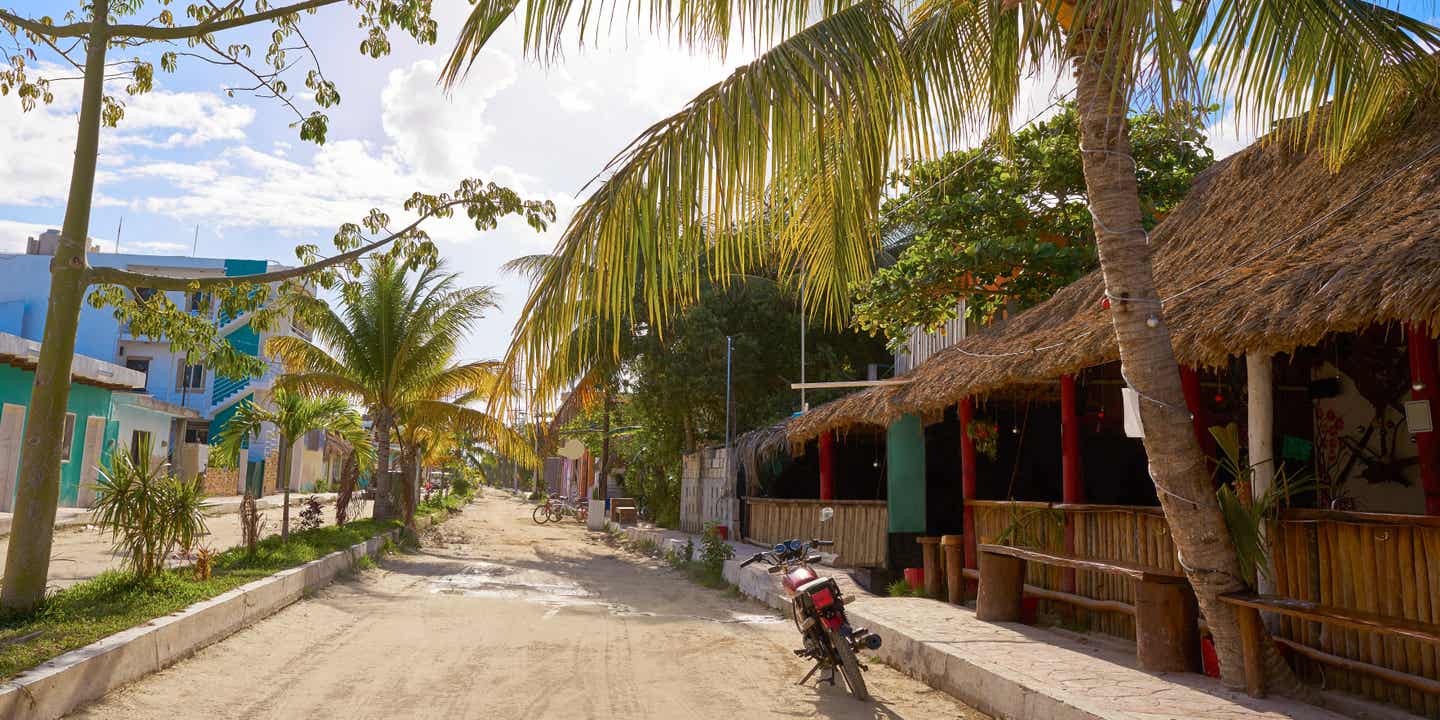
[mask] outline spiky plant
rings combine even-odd
[[[109,468],[101,466],[95,486],[96,498],[92,511],[92,522],[111,537],[113,551],[124,558],[125,566],[139,578],[147,581],[164,570],[167,559],[177,549],[191,550],[208,530],[202,510],[204,495],[197,483],[182,480],[171,475],[169,463],[154,464],[150,444],[146,439],[128,453],[123,447],[111,450]]]

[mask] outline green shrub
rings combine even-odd
[[[723,573],[724,562],[734,557],[734,549],[730,544],[720,537],[716,530],[718,523],[709,522],[705,524],[702,536],[701,561],[706,568],[716,573]]]
[[[466,473],[458,473],[451,483],[452,492],[458,495],[467,496],[471,495],[475,489],[475,485]]]
[[[182,481],[170,475],[168,463],[151,468],[149,442],[144,442],[136,450],[135,457],[121,448],[111,452],[110,468],[101,467],[95,487],[96,500],[92,510],[93,521],[102,531],[110,534],[114,552],[126,558],[125,564],[138,578],[149,579],[164,570],[167,558],[178,549],[187,556],[208,529],[202,512],[204,495],[199,483]]]
[[[913,597],[922,596],[923,590],[920,588],[912,586],[909,582],[904,579],[898,579],[887,586],[887,592],[890,597]]]

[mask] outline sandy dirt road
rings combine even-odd
[[[331,586],[187,660],[80,709],[70,717],[113,720],[161,718],[343,718],[347,720],[417,718],[853,718],[984,718],[981,714],[889,668],[874,664],[866,677],[875,701],[860,704],[838,686],[795,685],[808,666],[790,653],[796,634],[789,622],[757,604],[697,586],[654,561],[619,550],[575,524],[535,526],[527,505],[492,494],[428,534],[423,552],[390,557],[382,566]]]

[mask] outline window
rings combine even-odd
[[[139,301],[143,303],[148,301],[155,295],[156,291],[154,288],[140,287],[134,290],[136,296]]]
[[[150,431],[138,430],[133,430],[130,446],[130,455],[132,459],[137,465],[141,462],[142,452],[154,452],[151,447],[152,439],[152,434]]]
[[[62,463],[70,462],[73,448],[74,440],[76,417],[75,413],[66,413],[65,418],[62,440]]]
[[[146,376],[146,381],[148,385],[148,376],[151,360],[150,358],[138,357],[131,357],[126,359],[125,366],[129,369],[141,372]]]
[[[190,390],[194,391],[203,390],[205,382],[205,377],[203,364],[195,364],[187,366],[181,366],[177,374],[176,390]]]
[[[208,443],[208,431],[209,429],[207,425],[187,425],[185,435],[185,442],[193,444],[203,444]]]
[[[307,432],[304,437],[304,443],[305,449],[313,451],[321,449],[321,442],[323,435],[323,431],[319,430],[313,430]]]

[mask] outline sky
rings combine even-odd
[[[300,141],[287,110],[277,102],[225,90],[246,83],[238,70],[183,59],[177,74],[156,73],[156,91],[129,99],[121,126],[104,130],[90,234],[106,250],[128,252],[268,259],[294,265],[294,246],[312,242],[327,250],[335,229],[377,207],[399,217],[404,198],[414,191],[438,192],[452,189],[461,178],[476,177],[505,184],[527,198],[552,200],[560,219],[543,235],[514,219],[485,234],[460,221],[427,224],[448,264],[470,284],[495,285],[504,305],[478,325],[463,349],[466,358],[500,358],[527,291],[524,279],[500,274],[499,265],[516,256],[550,251],[577,203],[582,186],[636,135],[754,56],[748,48],[735,48],[724,57],[703,56],[637,31],[613,34],[583,50],[571,45],[562,61],[544,67],[521,55],[517,23],[509,22],[491,41],[464,82],[448,95],[435,80],[469,4],[460,0],[437,0],[438,43],[420,47],[400,31],[391,32],[393,53],[376,61],[360,54],[354,11],[344,2],[305,18],[302,27],[325,74],[337,84],[343,102],[330,110],[329,140],[322,147]],[[69,179],[79,81],[55,83],[55,102],[26,113],[12,96],[0,100],[0,251],[23,251],[25,238],[61,224]],[[1027,80],[1027,96],[1016,117],[1025,118],[1073,85],[1065,73],[1042,74]],[[1221,157],[1249,143],[1254,133],[1223,116],[1215,120],[1211,143]],[[0,0],[6,8],[28,15],[60,14],[70,4],[35,0]],[[258,53],[265,42],[252,32]],[[301,75],[289,81],[301,91]]]

